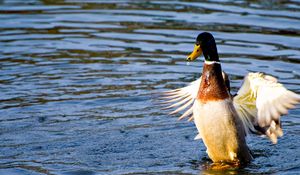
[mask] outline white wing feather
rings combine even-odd
[[[191,117],[189,119],[190,122],[193,118],[192,114],[193,112],[193,110],[192,105],[197,96],[201,80],[201,77],[195,81],[191,82],[188,86],[169,91],[164,92],[163,95],[162,99],[164,104],[168,104],[170,106],[168,106],[163,109],[167,109],[176,107],[178,108],[170,113],[170,114],[174,114],[179,112],[181,111],[185,111],[178,119],[180,120],[187,117]]]
[[[238,92],[237,96],[233,97],[234,105],[240,117],[243,122],[246,131],[256,132],[267,135],[273,143],[277,143],[277,137],[284,135],[281,128],[280,119],[281,115],[287,114],[288,109],[294,108],[296,104],[300,102],[300,96],[291,91],[287,90],[283,85],[277,82],[277,79],[271,76],[260,73],[249,73],[245,78],[242,86]]]

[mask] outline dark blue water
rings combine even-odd
[[[106,174],[256,174],[300,174],[300,110],[299,106],[283,118],[284,137],[280,139],[277,145],[272,145],[267,139],[254,136],[249,137],[248,142],[255,156],[255,160],[249,165],[240,169],[216,172],[205,169],[211,163],[207,156],[202,142],[193,140],[197,132],[193,122],[177,121],[177,115],[170,116],[155,103],[156,93],[184,86],[199,77],[202,69],[201,59],[187,66],[184,58],[192,49],[196,35],[203,31],[209,31],[215,36],[223,67],[232,80],[233,92],[237,91],[245,74],[250,71],[260,71],[273,75],[290,90],[300,93],[300,1],[238,1],[214,0],[202,2],[182,0],[175,1],[118,0],[114,1],[76,0],[57,1],[39,0],[1,0],[0,9],[0,175],[34,174],[83,175]]]

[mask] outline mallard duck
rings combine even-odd
[[[231,95],[229,79],[226,73],[222,71],[221,66],[214,37],[209,32],[205,32],[198,35],[193,52],[188,56],[187,61],[192,61],[203,54],[205,60],[201,77],[187,86],[182,88],[164,92],[163,98],[167,104],[172,103],[166,108],[178,108],[170,114],[186,111],[178,118],[182,119],[189,116],[189,120],[193,120],[199,133],[194,139],[202,139],[207,149],[207,154],[213,162],[246,163],[253,159],[245,138],[249,133],[253,133],[267,136],[275,145],[277,142],[277,138],[283,135],[281,124],[280,117],[288,112],[288,109],[294,108],[296,104],[300,102],[300,96],[293,92],[286,89],[283,85],[279,83],[275,77],[261,73],[249,73],[245,77],[242,85],[236,95]]]

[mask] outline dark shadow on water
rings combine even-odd
[[[64,175],[95,175],[96,173],[92,171],[86,170],[79,170],[75,171],[69,171],[62,174]]]

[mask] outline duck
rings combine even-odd
[[[170,114],[182,113],[179,119],[188,118],[189,122],[193,120],[198,132],[194,140],[202,139],[206,148],[206,152],[213,163],[228,163],[243,164],[248,163],[253,160],[253,156],[246,142],[246,137],[250,134],[254,134],[264,136],[270,139],[273,144],[277,143],[279,137],[283,135],[281,120],[282,116],[287,114],[289,109],[295,108],[295,105],[300,102],[300,95],[297,94],[285,88],[275,77],[259,72],[249,72],[244,78],[242,85],[235,95],[232,95],[230,91],[230,82],[229,77],[222,69],[215,40],[212,34],[208,32],[202,32],[197,36],[193,52],[185,59],[192,62],[202,55],[204,56],[204,61],[202,75],[196,80],[184,87],[172,90],[164,91],[161,98],[164,104],[168,106],[163,109],[174,109]]]

